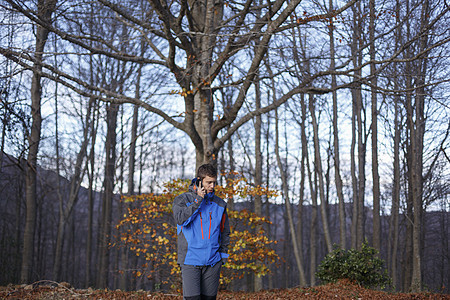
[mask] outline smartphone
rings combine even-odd
[[[202,184],[201,180],[198,176],[196,182],[195,180],[195,184],[200,190],[202,186]]]

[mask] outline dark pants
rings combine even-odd
[[[205,299],[209,300],[216,299],[219,283],[221,265],[220,261],[213,266],[201,266],[181,265],[183,292],[184,299],[191,300],[201,299]]]

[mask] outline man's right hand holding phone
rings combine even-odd
[[[200,179],[199,178],[198,191],[197,189],[197,194],[203,198],[204,198],[205,194],[206,196],[206,191],[202,184],[202,180]]]

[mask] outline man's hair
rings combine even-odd
[[[211,164],[204,164],[200,166],[197,171],[197,177],[199,177],[202,181],[206,176],[213,177],[217,177],[217,171],[215,167]]]

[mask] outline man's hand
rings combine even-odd
[[[197,193],[200,197],[204,198],[205,194],[206,196],[206,191],[202,184],[202,180],[199,180],[199,183]]]

